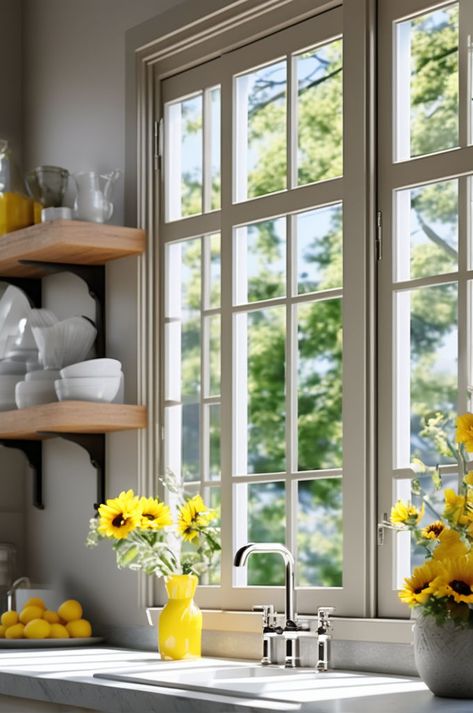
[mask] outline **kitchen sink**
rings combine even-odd
[[[240,697],[294,703],[377,695],[425,690],[425,685],[417,679],[399,676],[338,671],[319,673],[313,669],[287,669],[276,666],[265,666],[244,662],[203,659],[197,661],[161,662],[143,667],[138,667],[111,672],[97,672],[93,677],[136,684],[191,691],[195,691]]]

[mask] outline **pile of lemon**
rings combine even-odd
[[[92,626],[83,616],[83,610],[81,604],[77,601],[72,599],[64,601],[56,611],[48,610],[43,600],[39,597],[32,597],[26,603],[23,609],[19,613],[13,610],[4,612],[0,618],[0,638],[11,639],[48,639],[80,638],[92,636]]]

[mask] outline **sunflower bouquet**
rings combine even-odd
[[[117,497],[109,499],[99,506],[97,517],[91,519],[86,545],[93,548],[101,541],[112,541],[118,568],[128,568],[163,577],[179,574],[201,574],[212,566],[215,555],[221,548],[219,542],[219,531],[215,524],[217,510],[207,507],[200,495],[186,498],[182,488],[171,475],[163,482],[169,491],[173,502],[172,507],[156,498],[135,495],[134,490],[122,491]]]
[[[417,459],[415,463],[416,470],[420,473],[430,473],[432,477],[433,491],[428,492],[422,488],[419,478],[412,481],[412,491],[419,501],[419,506],[400,500],[392,507],[389,520],[383,524],[392,529],[410,531],[416,545],[424,552],[425,562],[414,568],[411,577],[405,579],[403,587],[399,594],[400,599],[412,608],[434,618],[439,625],[451,620],[458,626],[473,628],[473,470],[470,470],[469,453],[473,453],[473,413],[465,413],[457,418],[455,442],[450,441],[446,431],[447,418],[438,413],[427,419],[421,435],[431,440],[435,445],[441,456],[456,460],[458,465],[458,489],[442,488],[439,467],[429,467]],[[435,492],[443,497],[443,507],[438,507],[434,496]],[[426,513],[433,518],[425,525]]]

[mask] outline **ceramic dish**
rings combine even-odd
[[[54,382],[57,396],[60,401],[69,400],[81,400],[99,402],[112,402],[119,391],[121,380],[121,375],[112,377],[94,378],[81,378],[61,379]]]
[[[15,385],[15,399],[17,407],[20,409],[57,401],[57,398],[53,381],[48,380],[46,381],[21,381]]]
[[[43,648],[53,648],[70,647],[89,646],[97,644],[103,641],[103,637],[89,637],[85,638],[51,639],[0,639],[0,648],[20,649]]]
[[[31,327],[39,350],[39,358],[46,369],[60,369],[65,366],[81,361],[87,356],[94,342],[97,331],[91,321],[83,317],[71,317],[49,326],[39,327]]]
[[[0,358],[6,357],[6,345],[8,339],[11,335],[15,341],[20,334],[19,325],[30,316],[31,308],[25,294],[18,288],[11,285],[6,288],[0,299]]]
[[[99,358],[80,362],[63,368],[60,373],[60,377],[64,379],[69,378],[100,377],[110,377],[119,375],[121,370],[121,362],[115,359],[107,358]]]

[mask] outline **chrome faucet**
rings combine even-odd
[[[335,611],[334,607],[319,607],[317,611],[318,658],[316,669],[319,672],[326,672],[328,669],[328,662],[329,654],[328,650],[331,626],[330,615]]]
[[[16,592],[19,587],[24,584],[26,588],[30,588],[31,584],[30,579],[25,576],[17,579],[13,582],[11,586],[7,592],[7,610],[9,611],[17,609],[16,596]]]
[[[234,560],[234,566],[239,567],[245,566],[250,555],[255,553],[262,554],[274,553],[280,554],[284,561],[285,565],[285,616],[286,628],[292,629],[296,629],[295,618],[295,598],[294,575],[295,562],[292,553],[283,545],[279,543],[249,543],[238,550],[235,555]]]
[[[296,667],[300,663],[298,631],[302,628],[296,623],[294,573],[295,563],[292,553],[283,545],[279,543],[250,543],[237,550],[234,559],[234,566],[239,567],[245,566],[251,554],[280,554],[284,561],[285,565],[285,626],[281,628],[276,627],[274,621],[275,616],[273,607],[264,606],[262,609],[264,613],[263,640],[263,651],[262,664],[266,665],[272,663],[271,657],[270,636],[284,636],[286,645],[285,662],[285,667],[290,668]]]

